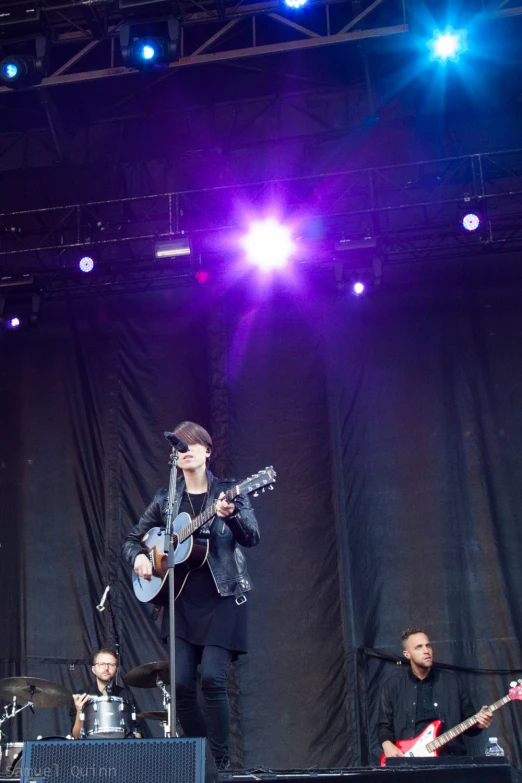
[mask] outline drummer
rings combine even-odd
[[[118,658],[114,650],[107,648],[102,648],[94,655],[92,669],[95,679],[88,692],[73,695],[74,703],[70,711],[71,721],[73,721],[72,733],[73,739],[79,739],[83,725],[81,715],[87,702],[94,696],[100,697],[107,696],[120,697],[132,705],[133,701],[128,690],[115,684],[115,680],[118,672]],[[141,739],[141,733],[137,732],[134,736]]]

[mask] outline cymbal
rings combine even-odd
[[[0,680],[0,700],[10,700],[15,696],[18,704],[24,705],[31,701],[35,707],[52,708],[61,706],[71,701],[73,697],[71,692],[62,686],[47,680],[35,677],[27,676],[11,677]]]
[[[139,713],[136,717],[148,720],[163,721],[168,721],[168,715],[167,710],[159,710],[157,711],[150,711]]]
[[[134,668],[123,677],[125,684],[132,687],[143,688],[151,688],[156,686],[158,677],[166,686],[170,684],[169,662],[165,661],[146,663]]]

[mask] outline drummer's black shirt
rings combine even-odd
[[[110,696],[111,695],[123,699],[133,706],[134,711],[136,711],[133,698],[128,688],[113,684]],[[77,692],[83,693],[87,693],[92,696],[102,697],[106,693],[99,690],[96,680],[90,684],[89,689],[81,689]],[[71,728],[72,729],[76,720],[76,707],[73,700],[70,710]],[[139,724],[139,720],[136,723],[136,728],[139,733],[142,733]]]

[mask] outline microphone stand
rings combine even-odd
[[[174,446],[170,463],[171,467],[167,505],[165,542],[167,546],[168,564],[169,598],[169,657],[170,679],[170,701],[167,707],[168,722],[166,734],[171,737],[176,737],[177,716],[176,711],[176,689],[175,636],[175,538],[173,527],[174,517],[174,506],[177,478],[177,464],[179,457],[179,452]]]

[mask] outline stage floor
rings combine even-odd
[[[251,783],[256,780],[265,783],[280,783],[287,781],[294,783],[312,783],[312,781],[325,781],[329,783],[351,779],[351,783],[440,783],[506,783],[522,783],[522,774],[520,770],[511,767],[507,758],[476,758],[466,757],[465,760],[427,759],[413,759],[401,760],[402,764],[398,764],[385,768],[377,767],[295,770],[269,770],[265,769],[243,770],[231,770],[220,775],[220,783]]]

